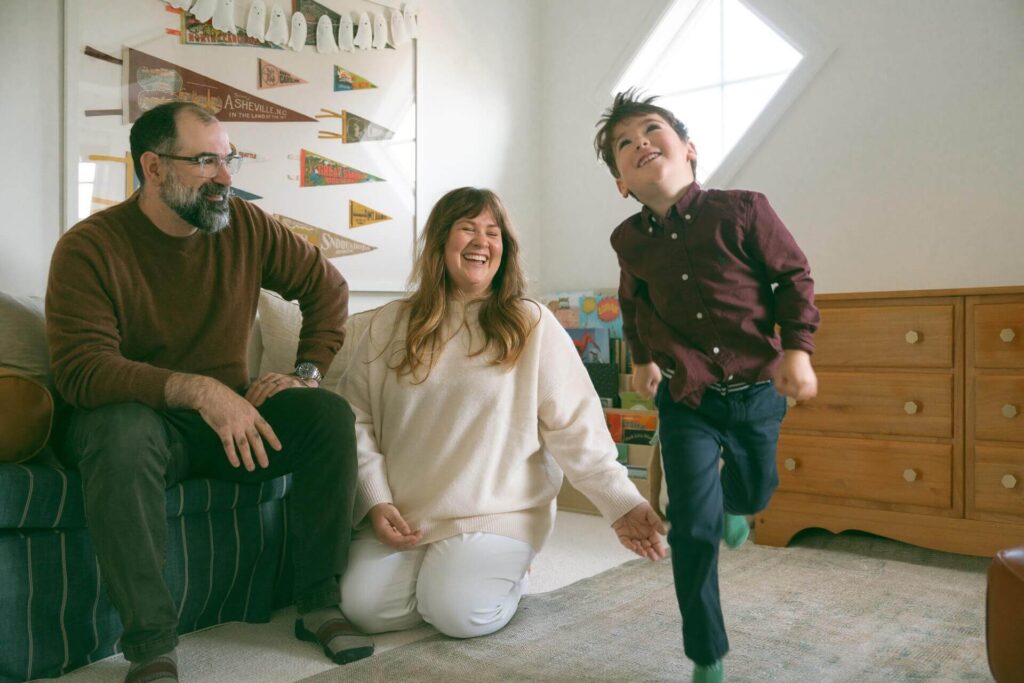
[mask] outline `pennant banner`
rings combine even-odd
[[[258,87],[261,89],[273,88],[307,83],[307,81],[285,70],[262,59],[258,59],[259,76]]]
[[[182,11],[182,23],[180,32],[181,42],[186,45],[215,46],[230,46],[257,47],[277,49],[283,49],[282,47],[248,36],[242,26],[237,28],[237,34],[219,30],[213,27],[212,22],[201,22],[191,14]]]
[[[127,123],[133,122],[144,112],[162,103],[175,100],[192,102],[211,112],[221,121],[242,122],[272,122],[315,121],[316,119],[272,103],[200,74],[128,47],[125,61],[128,87],[123,89],[127,101],[124,108],[128,115]]]
[[[369,252],[377,248],[327,231],[280,214],[274,214],[275,218],[282,222],[288,229],[302,237],[321,250],[326,258],[333,258]]]
[[[383,181],[383,179],[303,149],[300,156],[301,173],[300,178],[300,186],[307,187],[348,184]]]
[[[243,190],[234,186],[230,187],[230,195],[239,197],[242,199],[249,201],[257,200],[262,198],[262,196]]]
[[[375,84],[356,74],[337,65],[334,65],[334,91],[348,91],[355,90],[372,89],[377,87]]]
[[[321,113],[316,115],[317,118],[339,118],[342,122],[342,132],[338,133],[330,131],[319,131],[319,138],[328,138],[341,139],[343,143],[351,143],[386,140],[392,138],[394,133],[387,128],[347,111],[336,112],[326,109],[321,109]]]
[[[350,229],[364,226],[393,219],[392,217],[369,207],[354,201],[350,200],[350,204],[349,225]]]

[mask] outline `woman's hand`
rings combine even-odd
[[[662,521],[649,503],[645,502],[635,507],[612,524],[620,542],[624,547],[638,555],[654,561],[665,557],[667,553],[659,535],[665,535],[667,531]]]
[[[398,550],[404,550],[412,548],[422,540],[422,531],[411,529],[395,506],[389,503],[380,503],[371,508],[368,513],[376,537],[384,544]]]

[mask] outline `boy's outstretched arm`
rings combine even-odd
[[[667,531],[662,521],[649,503],[645,502],[636,506],[612,524],[621,544],[629,550],[640,556],[652,560],[657,560],[665,557],[667,553],[660,536],[665,535]]]

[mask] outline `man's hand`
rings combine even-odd
[[[635,391],[639,393],[643,398],[648,399],[653,397],[662,378],[662,373],[656,363],[652,362],[643,364],[634,364],[632,379],[632,385]]]
[[[285,375],[277,373],[266,373],[250,385],[244,398],[256,407],[261,406],[267,399],[285,389],[292,388],[315,388],[319,384],[314,380],[305,380],[293,375]]]
[[[666,550],[659,535],[665,535],[667,531],[663,523],[649,503],[645,502],[635,507],[612,524],[620,542],[624,547],[638,555],[654,561],[666,557]]]
[[[165,388],[165,395],[168,405],[173,408],[187,408],[197,410],[204,421],[218,434],[228,460],[234,468],[243,465],[247,471],[254,471],[257,463],[261,468],[269,467],[269,462],[263,443],[263,438],[277,452],[283,448],[271,427],[251,403],[220,382],[208,377],[175,372],[169,379]]]
[[[376,537],[384,544],[398,550],[404,550],[412,548],[422,540],[422,532],[418,530],[412,530],[394,505],[387,503],[381,503],[372,507],[368,513]]]
[[[785,351],[776,372],[775,385],[779,393],[797,400],[807,400],[817,395],[817,378],[810,361],[810,355],[805,351],[792,349]]]

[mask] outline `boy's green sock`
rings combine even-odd
[[[738,548],[746,542],[749,536],[750,530],[749,524],[746,517],[742,515],[733,515],[726,513],[724,515],[724,524],[723,539],[728,547],[732,549]]]
[[[695,665],[692,679],[693,683],[722,683],[724,679],[724,669],[722,660],[719,660],[709,665]]]

